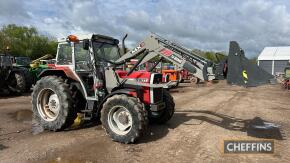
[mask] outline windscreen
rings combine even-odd
[[[16,57],[16,64],[21,65],[29,65],[31,61],[30,60],[29,58],[23,57]]]
[[[118,46],[116,45],[100,42],[93,42],[94,52],[95,55],[98,60],[107,61],[111,61],[113,62],[120,58],[120,54],[118,48]]]

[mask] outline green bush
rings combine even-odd
[[[53,39],[43,35],[39,34],[39,33],[35,27],[17,26],[19,25],[12,24],[8,24],[10,25],[3,26],[0,30],[0,53],[8,53],[14,56],[26,56],[32,58],[30,59],[35,59],[40,57],[46,54],[50,54],[54,55],[56,54],[57,46],[57,42]],[[8,52],[7,49],[6,51],[7,47],[11,48]]]

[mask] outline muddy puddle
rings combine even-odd
[[[13,113],[10,114],[12,118],[16,120],[17,121],[24,122],[31,121],[32,119],[32,111],[30,110],[21,110],[17,111]]]
[[[13,113],[9,113],[9,114],[11,117],[13,119],[19,122],[30,124],[31,124],[31,131],[33,135],[35,135],[43,132],[44,130],[42,126],[35,120],[33,116],[33,112],[30,110],[20,110]],[[77,117],[75,120],[74,124],[66,130],[76,130],[78,129],[92,127],[97,125],[97,123],[91,122],[87,123],[89,122],[84,123],[86,122],[81,121],[80,117]],[[98,128],[96,129],[100,130],[103,128]]]
[[[44,131],[44,130],[40,124],[35,120],[34,120],[33,116],[33,112],[30,110],[20,110],[13,113],[10,113],[11,118],[19,122],[26,123],[27,123],[31,124],[31,130],[32,134],[34,134],[35,135],[40,133]]]

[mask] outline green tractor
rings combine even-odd
[[[31,84],[30,86],[27,82],[29,75],[29,74],[26,69],[19,67],[14,66],[12,62],[12,58],[14,58],[9,55],[1,54],[0,55],[0,94],[6,95],[8,94],[13,95],[20,94],[27,91],[28,87],[30,89]]]
[[[39,73],[43,71],[43,70],[48,68],[48,63],[50,63],[50,61],[44,59],[49,59],[53,58],[53,56],[49,54],[45,55],[44,56],[32,61],[31,61],[29,57],[14,57],[14,66],[18,67],[19,68],[25,69],[28,71],[24,71],[30,74],[26,75],[30,77],[28,78],[27,79],[28,84],[31,88],[32,84],[35,84],[39,79],[38,74],[39,76]]]
[[[30,72],[33,77],[33,84],[35,84],[40,78],[39,79],[39,74],[44,70],[49,68],[49,64],[54,64],[53,61],[54,60],[46,60],[49,59],[55,58],[52,55],[48,54],[46,55],[45,55],[35,60],[31,61],[29,65],[30,67]]]

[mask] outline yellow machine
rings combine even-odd
[[[39,67],[41,60],[49,59],[54,58],[51,54],[47,54],[43,56],[35,60],[34,60],[30,63],[30,67],[32,68],[36,68]]]

